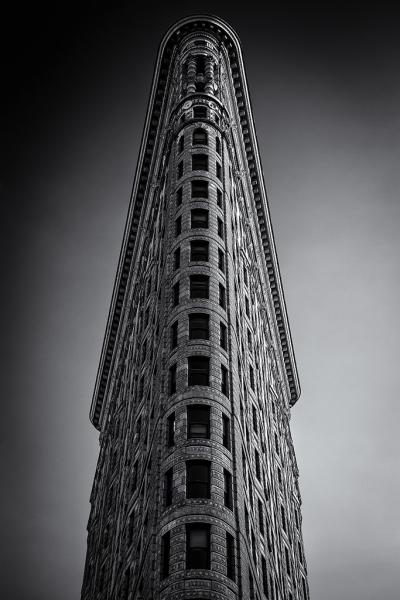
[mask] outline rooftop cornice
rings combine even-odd
[[[181,19],[168,29],[161,42],[158,52],[132,192],[112,297],[90,413],[91,422],[99,429],[104,399],[108,387],[127,288],[131,267],[134,262],[135,243],[147,189],[150,184],[149,177],[154,156],[154,147],[159,126],[165,89],[174,47],[187,34],[204,31],[213,34],[225,47],[229,58],[232,77],[235,83],[235,93],[253,194],[264,252],[273,305],[290,394],[291,406],[296,402],[300,394],[300,388],[291,337],[268,206],[266,190],[252,115],[251,104],[246,79],[239,38],[230,25],[218,17],[210,15],[193,15]]]

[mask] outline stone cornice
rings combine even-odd
[[[269,213],[263,173],[259,154],[239,39],[231,27],[218,17],[203,15],[196,15],[182,19],[171,27],[164,36],[159,48],[151,90],[127,219],[112,298],[96,381],[90,414],[91,421],[99,430],[103,405],[109,382],[123,310],[131,268],[135,260],[135,244],[145,198],[151,182],[149,178],[154,158],[154,151],[171,60],[175,46],[185,35],[198,31],[210,32],[225,46],[229,59],[244,146],[263,247],[275,315],[290,396],[291,406],[296,402],[300,394],[300,388],[295,361],[275,245]]]

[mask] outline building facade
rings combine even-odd
[[[168,31],[159,50],[128,217],[91,410],[91,420],[100,433],[100,452],[92,493],[82,600],[201,600],[301,600],[309,599],[302,535],[298,473],[289,426],[290,410],[300,393],[240,46],[232,27],[215,17],[195,16],[181,20]]]

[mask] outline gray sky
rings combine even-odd
[[[292,412],[292,429],[300,471],[305,541],[312,600],[396,600],[400,585],[398,508],[400,504],[398,471],[399,371],[397,364],[400,235],[399,44],[391,16],[332,11],[328,16],[309,12],[260,14],[250,2],[246,15],[216,1],[209,11],[229,20],[241,38],[303,395]],[[188,12],[183,1],[163,15],[153,3],[122,3],[117,9],[68,11],[63,14],[35,13],[18,22],[18,42],[13,39],[6,100],[6,157],[2,164],[1,190],[4,198],[5,248],[3,363],[6,367],[1,431],[3,544],[1,596],[10,600],[69,600],[79,597],[86,545],[85,528],[89,512],[89,497],[98,451],[97,434],[87,420],[122,236],[158,43],[169,24]]]

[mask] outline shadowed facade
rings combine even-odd
[[[309,598],[302,537],[298,472],[289,428],[290,408],[298,399],[300,392],[240,46],[235,32],[217,17],[195,16],[181,20],[166,33],[159,50],[134,185],[91,410],[91,420],[100,432],[100,453],[91,498],[92,507],[88,525],[88,548],[81,600],[105,599],[142,600],[256,599],[305,600]]]

